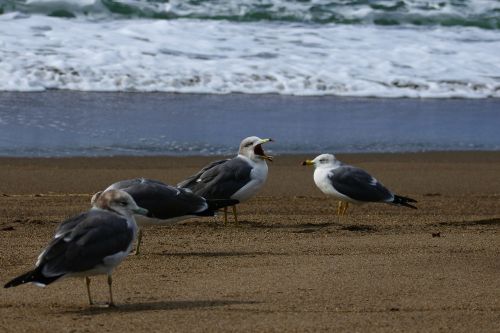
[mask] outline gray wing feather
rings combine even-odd
[[[199,172],[197,178],[193,180],[186,186],[196,194],[208,199],[228,199],[251,180],[250,173],[251,175],[252,167],[247,162],[239,158],[235,158],[227,160],[215,162],[204,168],[204,172]]]
[[[339,192],[357,201],[372,202],[376,202],[392,200],[393,194],[379,182],[364,170],[351,166],[342,166],[332,170],[328,177],[333,187]]]
[[[210,163],[201,169],[200,171],[181,182],[177,184],[177,187],[186,188],[190,188],[196,185],[197,181],[204,173],[213,168],[228,161],[229,161],[229,159],[225,159],[223,160],[218,160]]]
[[[40,257],[38,266],[42,268],[43,275],[48,277],[63,275],[69,273],[87,271],[102,263],[105,257],[127,250],[133,238],[133,231],[128,227],[125,219],[114,213],[102,211],[89,211],[83,220],[76,224],[73,229],[68,231],[64,237],[60,237],[53,240]]]
[[[76,225],[85,220],[88,216],[88,212],[84,212],[86,213],[80,213],[82,214],[70,218],[60,223],[57,227],[55,231],[55,238],[61,237],[73,229]]]
[[[169,186],[164,183],[160,181],[151,179],[143,178],[136,178],[132,179],[129,179],[116,182],[109,186],[106,190],[113,189],[119,189],[123,190],[132,186],[142,184],[154,184],[167,186]]]
[[[123,190],[130,194],[134,199],[138,206],[148,209],[148,217],[160,219],[167,219],[190,215],[195,215],[203,212],[209,208],[205,199],[197,195],[186,189],[173,187],[156,180],[146,179],[125,180],[111,185],[115,188]]]

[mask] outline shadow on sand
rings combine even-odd
[[[345,230],[355,232],[373,232],[377,231],[377,228],[373,226],[368,225],[364,225],[360,224],[361,225],[347,225],[342,227],[341,230]]]
[[[240,225],[246,227],[272,229],[315,229],[317,230],[329,227],[338,226],[343,226],[343,224],[336,222],[311,223],[288,224],[284,223],[274,224],[264,224],[260,222],[244,221],[240,221]]]
[[[439,225],[444,226],[457,226],[461,227],[474,226],[489,226],[487,225],[496,226],[500,226],[500,218],[493,218],[491,219],[487,219],[468,221],[461,221],[447,222],[443,222],[439,223]]]
[[[204,300],[192,301],[185,300],[181,301],[156,301],[140,303],[131,303],[119,304],[114,307],[90,307],[75,309],[64,311],[61,313],[71,314],[92,315],[96,315],[114,313],[129,313],[145,311],[153,311],[164,310],[168,311],[173,310],[184,310],[208,308],[212,308],[233,305],[255,304],[260,303],[255,301],[231,300]]]
[[[260,222],[248,221],[244,220],[239,222],[239,226],[243,229],[247,228],[266,229],[285,230],[289,228],[292,233],[310,233],[327,230],[328,231],[330,227],[334,227],[343,230],[354,232],[365,232],[363,233],[375,232],[378,230],[376,227],[368,225],[346,224],[346,221],[340,222],[306,223],[291,224],[283,223],[267,224]],[[221,228],[227,227],[222,224],[217,224],[216,227]],[[228,223],[228,227],[237,227],[232,223]],[[185,226],[192,225],[186,223]]]
[[[287,255],[284,253],[260,252],[251,252],[235,251],[227,252],[223,251],[211,252],[171,252],[165,251],[161,253],[164,255],[178,257],[228,257],[251,256],[274,255]]]
[[[220,221],[205,222],[203,221],[188,221],[177,225],[187,227],[197,227],[201,226],[213,228],[217,228],[240,227],[244,229],[246,228],[269,229],[292,229],[315,228],[323,228],[333,226],[344,226],[344,224],[337,222],[311,223],[304,223],[294,224],[280,223],[268,224],[261,222],[250,221],[244,220],[240,220],[237,226],[233,221],[229,221],[227,225],[225,225]]]

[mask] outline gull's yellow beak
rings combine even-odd
[[[270,138],[264,138],[266,139],[261,139],[259,143],[261,144],[269,142],[273,142],[274,140]]]
[[[302,165],[305,166],[310,165],[314,165],[314,162],[311,160],[306,160],[302,162]]]

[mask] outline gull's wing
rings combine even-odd
[[[168,219],[182,216],[199,214],[207,210],[208,206],[206,200],[186,189],[173,187],[155,180],[145,179],[138,179],[141,181],[128,182],[124,181],[119,183],[130,186],[119,188],[130,194],[134,199],[138,206],[148,209],[148,217],[160,219]]]
[[[196,185],[198,179],[205,173],[211,169],[221,164],[225,163],[230,160],[229,159],[226,159],[222,160],[218,160],[210,163],[201,169],[200,171],[181,182],[177,184],[177,187],[187,188],[191,188]]]
[[[72,230],[67,231],[65,235],[54,239],[44,251],[40,257],[37,265],[40,269],[40,272],[46,277],[56,277],[71,273],[84,272],[105,263],[106,258],[127,251],[133,239],[133,229],[128,227],[126,219],[114,213],[101,210],[91,210],[86,214],[85,219],[79,221]]]
[[[88,217],[89,212],[85,212],[78,215],[69,218],[58,225],[55,232],[54,238],[58,238],[62,236],[70,231],[77,225]]]
[[[200,171],[197,175],[198,177],[193,176],[189,178],[191,180],[185,186],[197,194],[208,199],[228,199],[251,180],[251,176],[252,166],[244,160],[238,157],[227,160],[214,162]]]
[[[355,200],[363,202],[385,202],[394,200],[393,194],[372,176],[362,169],[351,166],[345,165],[334,169],[328,174],[328,178],[332,186],[340,193]]]

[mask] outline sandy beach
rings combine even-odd
[[[365,168],[395,192],[418,200],[418,211],[376,203],[352,207],[349,216],[335,217],[336,201],[324,196],[313,184],[312,169],[300,166],[301,161],[315,156],[279,155],[270,166],[268,182],[259,196],[239,206],[241,226],[223,226],[221,217],[188,220],[174,226],[145,228],[141,255],[128,258],[114,273],[115,309],[88,308],[84,284],[81,279],[69,279],[57,282],[43,289],[28,285],[0,290],[0,331],[5,332],[113,332],[134,331],[205,332],[343,331],[386,332],[500,332],[500,152],[437,152],[408,154],[338,154],[339,160]],[[0,279],[3,283],[32,267],[39,253],[51,238],[57,223],[88,208],[91,194],[118,180],[143,176],[175,184],[215,157],[113,157],[109,158],[0,158]],[[107,298],[105,277],[93,279],[94,297],[101,302]]]

